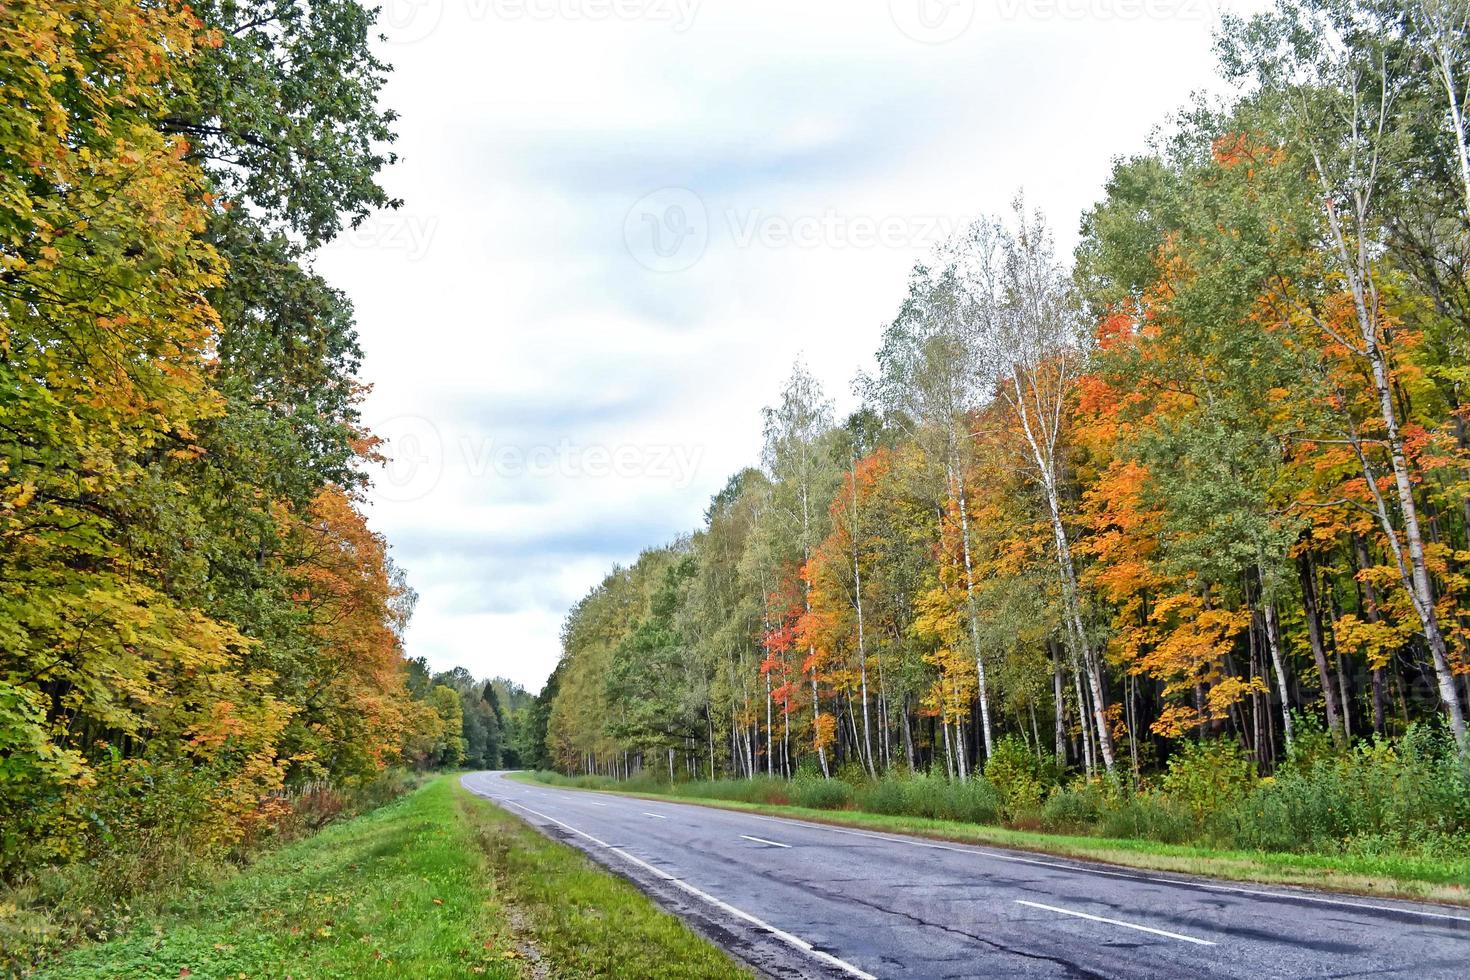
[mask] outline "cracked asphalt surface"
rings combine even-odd
[[[810,977],[1416,977],[1470,978],[1470,909],[1319,893],[1130,870],[983,846],[971,846],[725,810],[520,783],[499,772],[463,776],[465,787],[504,806],[544,833],[572,844],[640,887],[732,954],[768,975]]]

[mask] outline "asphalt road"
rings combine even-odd
[[[769,975],[853,977],[1437,977],[1470,978],[1470,909],[1260,887],[1116,868],[987,847],[969,846],[704,807],[529,785],[492,772],[463,776],[465,787],[502,805],[542,831],[576,846],[633,882],[738,957]]]

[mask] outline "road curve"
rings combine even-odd
[[[1294,891],[1138,871],[986,847],[971,846],[705,807],[520,783],[499,772],[464,775],[464,787],[503,806],[543,832],[578,847],[634,883],[736,956],[768,975],[811,977],[1249,977],[1470,977],[1470,909]]]

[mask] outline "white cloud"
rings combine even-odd
[[[392,540],[422,597],[408,646],[440,668],[461,665],[480,675],[505,674],[536,689],[557,660],[560,617],[611,566],[696,525],[710,496],[759,451],[759,407],[772,401],[798,353],[846,408],[853,373],[869,363],[882,326],[903,295],[907,270],[945,226],[1006,207],[1019,188],[1049,213],[1063,248],[1072,246],[1080,213],[1098,197],[1112,158],[1144,149],[1149,133],[1198,88],[1214,85],[1209,0],[830,0],[797,4],[764,0],[429,0],[391,0],[386,30],[400,40],[383,48],[396,67],[386,98],[401,114],[400,163],[385,178],[405,207],[327,249],[318,268],[356,301],[372,392],[365,416],[411,438],[404,453],[437,470],[378,492],[370,520]],[[682,243],[665,210],[629,214],[637,201],[670,187],[691,192],[704,241],[695,261],[650,268],[637,237],[660,227],[665,247]],[[564,465],[568,455],[632,447],[644,462],[601,476]],[[678,480],[648,462],[658,448],[697,456],[697,466]],[[522,453],[521,469],[492,462],[496,449]],[[550,449],[552,465],[532,472],[524,460]],[[685,30],[655,12],[693,11]]]

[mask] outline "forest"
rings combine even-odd
[[[681,781],[744,779],[760,789],[700,789],[700,793],[902,809],[903,782],[983,786],[994,798],[974,811],[1024,824],[1084,826],[1126,811],[1117,833],[1186,838],[1206,832],[1246,846],[1339,846],[1346,840],[1452,840],[1470,830],[1470,579],[1470,144],[1465,119],[1470,53],[1464,6],[1436,1],[1287,0],[1265,15],[1225,19],[1215,42],[1230,98],[1200,98],[1171,118],[1145,150],[1117,159],[1101,199],[1082,216],[1076,252],[1059,256],[1046,219],[1018,198],[1009,212],[977,221],[917,266],[845,417],[800,362],[764,417],[764,453],[711,500],[702,527],[613,571],[566,616],[561,660],[530,714],[538,765],[568,774]]]
[[[0,514],[0,970],[11,952],[109,928],[109,902],[182,879],[265,841],[326,818],[406,768],[515,763],[514,730],[528,696],[508,682],[479,683],[460,670],[432,676],[424,662],[405,659],[402,638],[416,599],[385,540],[367,525],[365,499],[383,448],[361,422],[361,354],[350,300],[312,270],[315,250],[373,211],[396,206],[377,181],[392,156],[395,116],[378,101],[389,68],[371,53],[374,12],[354,1],[203,0],[192,4],[130,0],[54,0],[0,7]]]

